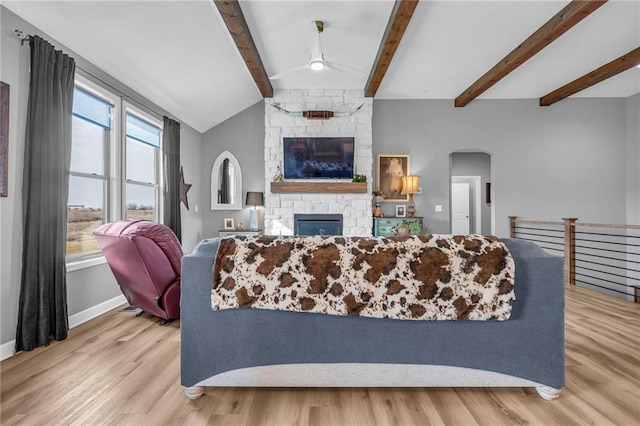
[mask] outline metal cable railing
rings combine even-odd
[[[640,303],[640,225],[619,225],[588,223],[578,223],[576,218],[566,218],[561,222],[525,220],[515,217],[510,217],[510,237],[526,239],[535,243],[553,254],[562,254],[565,260],[564,274],[566,285],[579,285]]]

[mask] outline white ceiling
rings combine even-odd
[[[47,34],[197,130],[203,132],[260,100],[261,96],[244,64],[213,2],[209,0],[194,1],[0,1],[6,7]],[[453,99],[567,4],[569,0],[455,1],[422,1],[418,5],[408,28],[377,94],[376,99]],[[393,0],[288,1],[240,0],[241,7],[268,74],[272,75],[304,64],[309,60],[310,24],[312,20],[325,20],[325,29],[321,37],[325,58],[370,73],[393,6]],[[480,99],[537,98],[640,46],[640,0],[611,0],[482,95]],[[304,70],[271,82],[274,88],[364,88],[367,78],[343,72]],[[580,97],[626,97],[640,92],[640,69],[633,68],[573,96]]]
[[[336,62],[363,71],[365,75],[360,75],[330,70],[319,72],[308,69],[291,74],[284,78],[272,81],[273,89],[322,88],[334,88],[363,89],[373,64],[393,6],[394,1],[282,1],[278,2],[262,0],[240,2],[247,23],[268,75],[272,75],[298,67],[307,63],[310,56],[310,45],[313,32],[313,20],[322,20],[325,24],[321,37],[323,54],[326,60]]]

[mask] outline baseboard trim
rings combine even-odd
[[[99,304],[73,315],[69,317],[69,327],[70,329],[82,324],[119,306],[128,302],[123,294],[118,296]]]
[[[15,339],[1,345],[0,346],[0,361],[4,360],[13,356],[14,355],[15,343]]]
[[[78,326],[127,302],[127,301],[124,295],[120,295],[73,315],[69,317],[69,328],[71,329]],[[0,361],[4,360],[14,355],[15,343],[15,339],[1,345],[0,346]]]

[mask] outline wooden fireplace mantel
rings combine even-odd
[[[274,193],[367,193],[367,182],[325,182],[313,181],[311,182],[271,182],[271,192]]]

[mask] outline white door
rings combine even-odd
[[[452,183],[451,195],[452,203],[452,234],[469,234],[470,229],[469,212],[470,214],[469,198],[470,200],[469,193],[470,188],[469,183]]]

